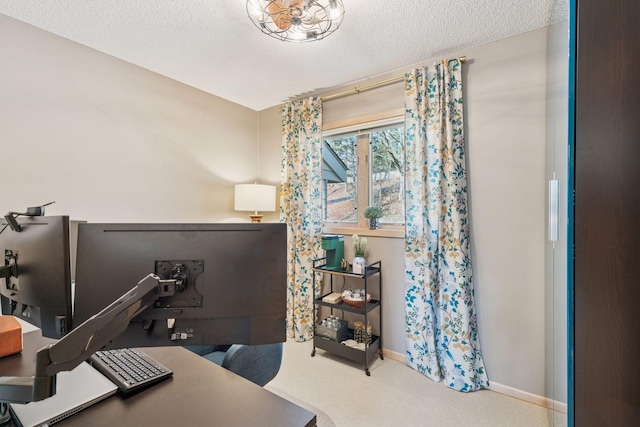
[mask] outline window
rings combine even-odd
[[[360,125],[360,129],[348,128],[338,129],[323,133],[323,218],[326,224],[337,224],[349,227],[366,228],[366,220],[361,213],[369,205],[381,206],[383,213],[379,223],[389,225],[402,225],[404,221],[404,125],[401,118],[387,119],[385,123],[372,123],[368,125]]]
[[[357,222],[358,193],[357,182],[358,169],[357,136],[338,136],[337,137],[323,140],[323,188],[324,192],[323,203],[323,219],[334,222]]]

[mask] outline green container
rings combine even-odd
[[[323,235],[322,240],[322,247],[325,251],[326,261],[326,269],[331,270],[341,270],[341,263],[344,256],[344,235],[337,235],[329,234],[327,235]]]

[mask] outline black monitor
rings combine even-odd
[[[60,338],[70,329],[72,316],[71,289],[71,278],[69,216],[38,216],[13,219],[20,227],[13,227],[4,219],[0,220],[0,257],[0,288],[2,313],[16,316],[40,328],[44,336],[52,338]]]
[[[78,233],[74,324],[79,325],[123,295],[149,274],[155,274],[164,280],[161,295],[150,308],[136,316],[125,331],[110,343],[109,348],[178,345],[222,344],[264,344],[285,341],[287,246],[286,224],[273,223],[251,224],[96,224],[79,224]]]

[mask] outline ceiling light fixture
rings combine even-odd
[[[335,31],[341,24],[344,14],[344,8],[342,0],[247,0],[247,12],[252,22],[264,33],[270,36],[283,41],[304,42],[323,39]]]

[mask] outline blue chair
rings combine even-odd
[[[184,346],[189,350],[222,367],[229,370],[246,379],[260,386],[263,386],[273,379],[279,371],[282,362],[283,346],[282,342],[273,344],[259,345],[252,346],[237,344],[229,346],[217,346],[213,345],[205,346]]]

